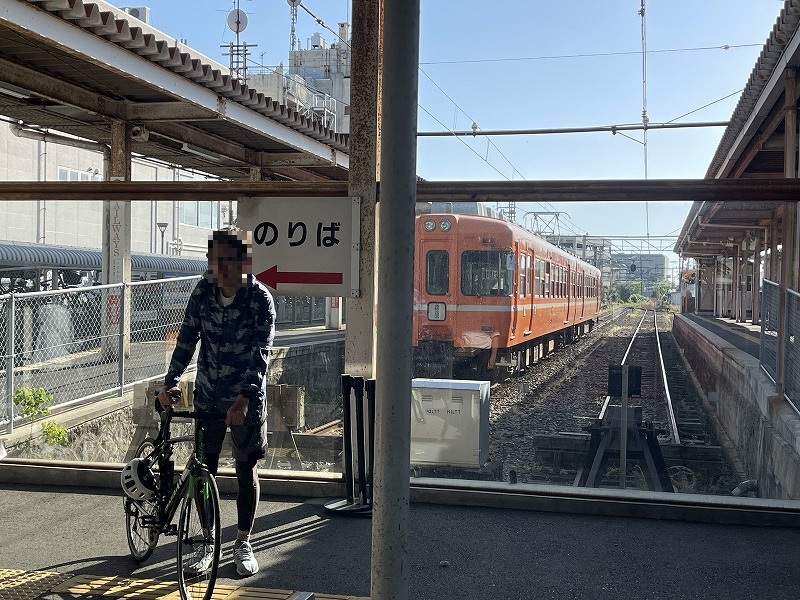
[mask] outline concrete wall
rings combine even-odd
[[[800,417],[785,400],[777,397],[775,385],[760,368],[758,359],[749,355],[680,315],[676,315],[673,326],[673,334],[702,389],[704,401],[721,439],[727,439],[747,478],[758,479],[759,497],[774,499],[800,499]]]
[[[269,384],[287,384],[303,386],[305,394],[306,425],[310,428],[316,427],[339,417],[341,413],[341,375],[344,371],[344,340],[336,342],[313,343],[288,347],[274,347],[267,377]]]

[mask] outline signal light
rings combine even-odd
[[[494,246],[495,244],[495,238],[491,237],[481,237],[480,240],[481,244],[486,245]]]

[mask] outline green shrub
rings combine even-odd
[[[18,387],[14,393],[12,400],[15,405],[19,407],[21,416],[33,422],[37,417],[49,415],[50,411],[49,405],[53,399],[53,395],[48,393],[44,388]]]
[[[47,443],[53,445],[68,446],[68,439],[66,431],[64,427],[53,420],[48,420],[42,427],[42,432]]]

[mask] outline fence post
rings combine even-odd
[[[9,420],[7,428],[7,434],[13,433],[14,408],[13,398],[14,392],[15,343],[15,297],[12,292],[9,297],[6,307],[7,311],[6,354],[6,395],[8,406],[8,414]]]
[[[118,344],[118,371],[119,397],[123,396],[124,390],[125,364],[125,353],[126,301],[127,284],[123,283],[120,289],[119,312],[119,324],[118,333],[119,337]]]
[[[782,352],[778,353],[782,363],[779,366],[779,370],[782,374],[781,381],[779,387],[780,399],[789,399],[786,390],[786,366],[789,361],[786,356],[789,350],[789,346],[788,342],[789,338],[790,302],[790,288],[787,287],[783,295],[784,303],[784,307],[782,329]]]

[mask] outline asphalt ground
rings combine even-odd
[[[798,529],[706,524],[650,519],[594,516],[412,503],[407,544],[410,599],[697,599],[764,598],[798,598],[800,563],[797,559]],[[175,538],[162,538],[151,559],[140,566],[128,555],[121,494],[93,489],[24,487],[0,485],[0,568],[168,580],[175,580]],[[262,569],[254,577],[238,578],[230,555],[235,532],[235,500],[226,494],[222,501],[223,557],[217,584],[360,596],[370,595],[371,519],[331,515],[318,499],[264,498],[260,503],[252,542]],[[0,579],[0,598],[19,597],[5,594]]]

